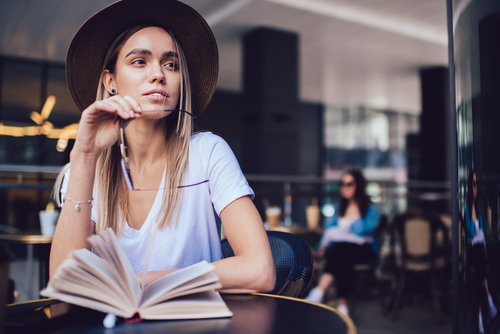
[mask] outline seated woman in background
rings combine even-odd
[[[369,263],[375,260],[375,244],[371,234],[378,225],[380,217],[379,209],[371,202],[365,192],[366,181],[359,169],[351,169],[342,176],[339,204],[333,217],[327,221],[317,254],[318,258],[325,257],[326,262],[324,270],[319,280],[318,286],[311,290],[306,300],[317,302],[321,302],[325,291],[335,279],[336,283],[338,300],[337,310],[348,316],[347,299],[351,292],[353,285],[354,265],[362,263]]]

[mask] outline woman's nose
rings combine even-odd
[[[161,83],[161,84],[165,84],[165,76],[163,72],[162,66],[159,64],[154,64],[151,68],[151,69],[149,77],[149,82],[153,83],[153,82],[157,81]]]

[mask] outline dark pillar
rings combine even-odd
[[[420,72],[422,103],[422,111],[420,119],[421,126],[419,139],[420,141],[420,179],[424,181],[432,181],[443,182],[448,180],[449,163],[447,154],[449,126],[447,121],[449,92],[448,71],[446,67],[423,68]]]
[[[475,161],[476,165],[475,168],[477,173],[484,173],[484,177],[495,177],[499,174],[500,168],[500,156],[498,153],[498,146],[500,142],[500,115],[498,105],[498,97],[500,90],[500,44],[498,40],[500,32],[500,13],[491,14],[480,20],[478,25],[479,31],[479,47],[480,91],[480,106],[481,112],[473,113],[474,129],[474,151],[476,155]]]
[[[298,35],[293,33],[266,28],[259,28],[245,35],[243,41],[244,83],[242,125],[242,168],[245,173],[293,175],[299,173],[299,133],[298,129],[299,117],[298,84]]]

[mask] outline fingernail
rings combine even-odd
[[[136,110],[142,112],[142,110],[140,106],[138,106],[137,105]]]
[[[109,103],[109,108],[112,110],[116,110],[116,107],[114,105],[110,104]]]
[[[133,110],[129,110],[129,113],[130,117],[135,117],[135,112]]]

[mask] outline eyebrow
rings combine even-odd
[[[131,55],[146,55],[151,56],[152,54],[153,53],[149,50],[145,49],[134,49],[130,51],[125,57],[126,58]]]
[[[126,58],[131,55],[144,55],[151,56],[152,54],[152,52],[150,50],[146,49],[134,49],[130,51],[125,57]],[[173,51],[167,51],[162,54],[162,58],[169,58],[171,57],[178,58],[178,56],[177,52]]]
[[[164,52],[162,55],[163,58],[169,58],[171,57],[178,58],[178,56],[177,52],[173,51],[167,51],[169,52]]]

